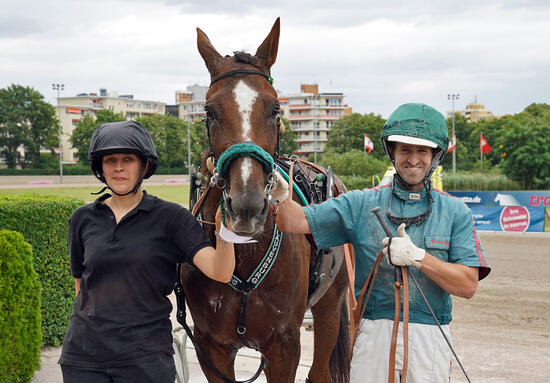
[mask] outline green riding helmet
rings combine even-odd
[[[388,150],[388,142],[395,141],[418,145],[428,146],[434,148],[439,148],[442,153],[439,162],[443,159],[449,143],[448,132],[445,119],[442,114],[435,109],[425,104],[415,103],[408,103],[400,106],[390,115],[383,128],[381,135],[382,144],[386,153],[391,160]]]

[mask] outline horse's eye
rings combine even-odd
[[[272,116],[275,117],[279,115],[280,113],[280,108],[279,104],[275,104],[273,108],[271,114],[272,112]]]

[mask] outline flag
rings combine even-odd
[[[448,153],[455,149],[456,147],[456,135],[453,135],[452,140],[450,140],[446,153]]]
[[[483,154],[489,153],[492,149],[482,133],[481,132],[480,141],[480,152]]]
[[[367,134],[364,134],[364,146],[365,150],[368,150],[369,154],[374,148],[374,146],[372,141],[368,136]]]

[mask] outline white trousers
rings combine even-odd
[[[440,330],[436,325],[409,323],[408,340],[408,365],[406,377],[406,383],[437,383],[450,382],[451,362],[452,353]],[[374,320],[362,319],[354,347],[351,365],[351,383],[388,383],[389,360],[393,320],[384,319]],[[395,383],[400,383],[403,365],[403,346],[402,323],[400,323],[398,331],[395,370]],[[451,339],[450,328],[448,324],[441,326],[450,341]]]

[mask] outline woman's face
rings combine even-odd
[[[103,156],[102,163],[103,174],[109,187],[118,193],[121,194],[127,193],[133,189],[143,172],[144,168],[139,157],[135,154],[116,153]]]

